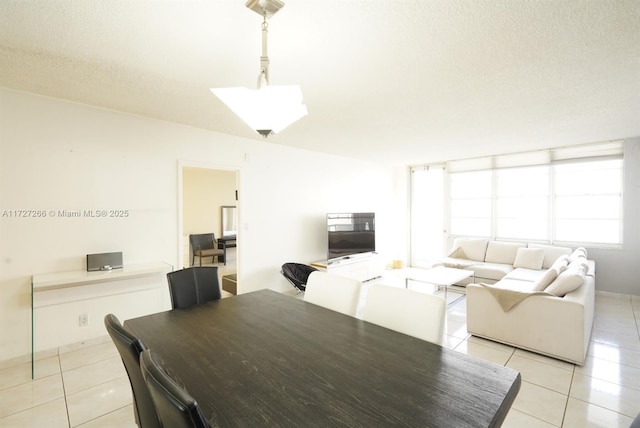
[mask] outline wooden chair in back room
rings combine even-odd
[[[193,266],[195,262],[195,258],[198,257],[200,267],[202,264],[202,257],[212,257],[212,263],[217,259],[218,262],[223,262],[226,266],[226,242],[220,242],[215,239],[215,235],[212,233],[206,233],[204,234],[193,234],[189,235],[189,239],[192,253],[191,264]]]

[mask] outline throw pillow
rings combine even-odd
[[[575,290],[583,284],[584,280],[584,274],[580,269],[572,268],[567,270],[559,275],[544,291],[558,297],[564,297],[568,293]]]
[[[459,248],[455,248],[448,256],[449,257],[462,259],[466,259],[467,258],[466,255],[461,247],[457,247]]]
[[[489,241],[486,252],[484,261],[490,263],[497,263],[513,265],[518,248],[526,247],[527,244],[495,241]]]
[[[535,281],[533,285],[533,291],[543,291],[556,279],[558,275],[558,271],[553,268],[549,268],[551,269],[546,270],[544,274]]]
[[[556,260],[551,267],[551,269],[555,269],[558,273],[559,274],[563,272],[567,269],[568,265],[568,255],[563,255]]]
[[[565,255],[568,256],[572,253],[572,249],[568,247],[561,247],[550,245],[530,243],[528,245],[529,248],[542,248],[545,252],[545,256],[542,267],[546,269],[552,266],[555,261],[560,257]]]
[[[544,258],[544,249],[530,248],[519,248],[517,252],[515,260],[513,264],[514,268],[524,268],[536,270],[540,270],[542,266]]]
[[[569,258],[569,262],[571,262],[575,260],[580,257],[587,258],[587,252],[585,248],[583,247],[578,247],[570,254]]]
[[[585,275],[589,268],[589,265],[586,258],[582,257],[578,257],[569,263],[568,267],[569,269],[573,268],[582,269]]]
[[[459,238],[454,241],[454,248],[458,247],[462,248],[467,259],[477,261],[484,261],[485,257],[486,250],[488,242],[488,239],[476,238]]]

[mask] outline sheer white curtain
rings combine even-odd
[[[411,266],[420,267],[429,267],[433,261],[442,257],[444,244],[445,216],[444,195],[445,189],[444,166],[440,165],[432,166],[416,167],[411,169]]]

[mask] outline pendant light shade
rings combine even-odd
[[[298,85],[275,86],[267,86],[254,90],[242,87],[222,88],[211,88],[212,92],[249,126],[265,137],[273,133],[277,133],[308,114],[307,109],[302,100],[302,91]]]
[[[280,0],[248,0],[247,7],[263,16],[262,31],[262,55],[260,59],[260,71],[258,77],[258,88],[254,90],[241,87],[219,88],[211,88],[212,92],[249,126],[265,138],[280,131],[308,114],[307,109],[303,102],[302,92],[299,86],[295,85],[269,86],[269,59],[267,53],[267,18],[272,16],[285,5]]]

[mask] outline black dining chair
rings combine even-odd
[[[195,261],[195,257],[199,257],[199,265],[202,266],[202,257],[212,257],[212,264],[217,257],[217,262],[223,262],[226,266],[226,242],[216,240],[214,233],[207,233],[205,234],[190,234],[189,238],[192,254],[191,265],[193,266]]]
[[[143,377],[152,398],[160,420],[163,427],[172,428],[205,428],[209,426],[202,413],[200,407],[194,398],[174,380],[169,376],[160,363],[156,355],[148,349],[141,353],[140,358],[140,364]]]
[[[161,427],[156,410],[149,392],[142,376],[139,359],[140,353],[146,348],[141,341],[124,328],[116,316],[112,314],[107,314],[104,320],[105,326],[117,349],[120,355],[129,378],[132,390],[134,415],[136,423],[140,428],[157,428]]]
[[[221,294],[218,273],[218,268],[214,266],[197,266],[183,269],[167,273],[167,277],[170,291],[171,304],[173,309],[184,308],[214,300],[221,299]]]

